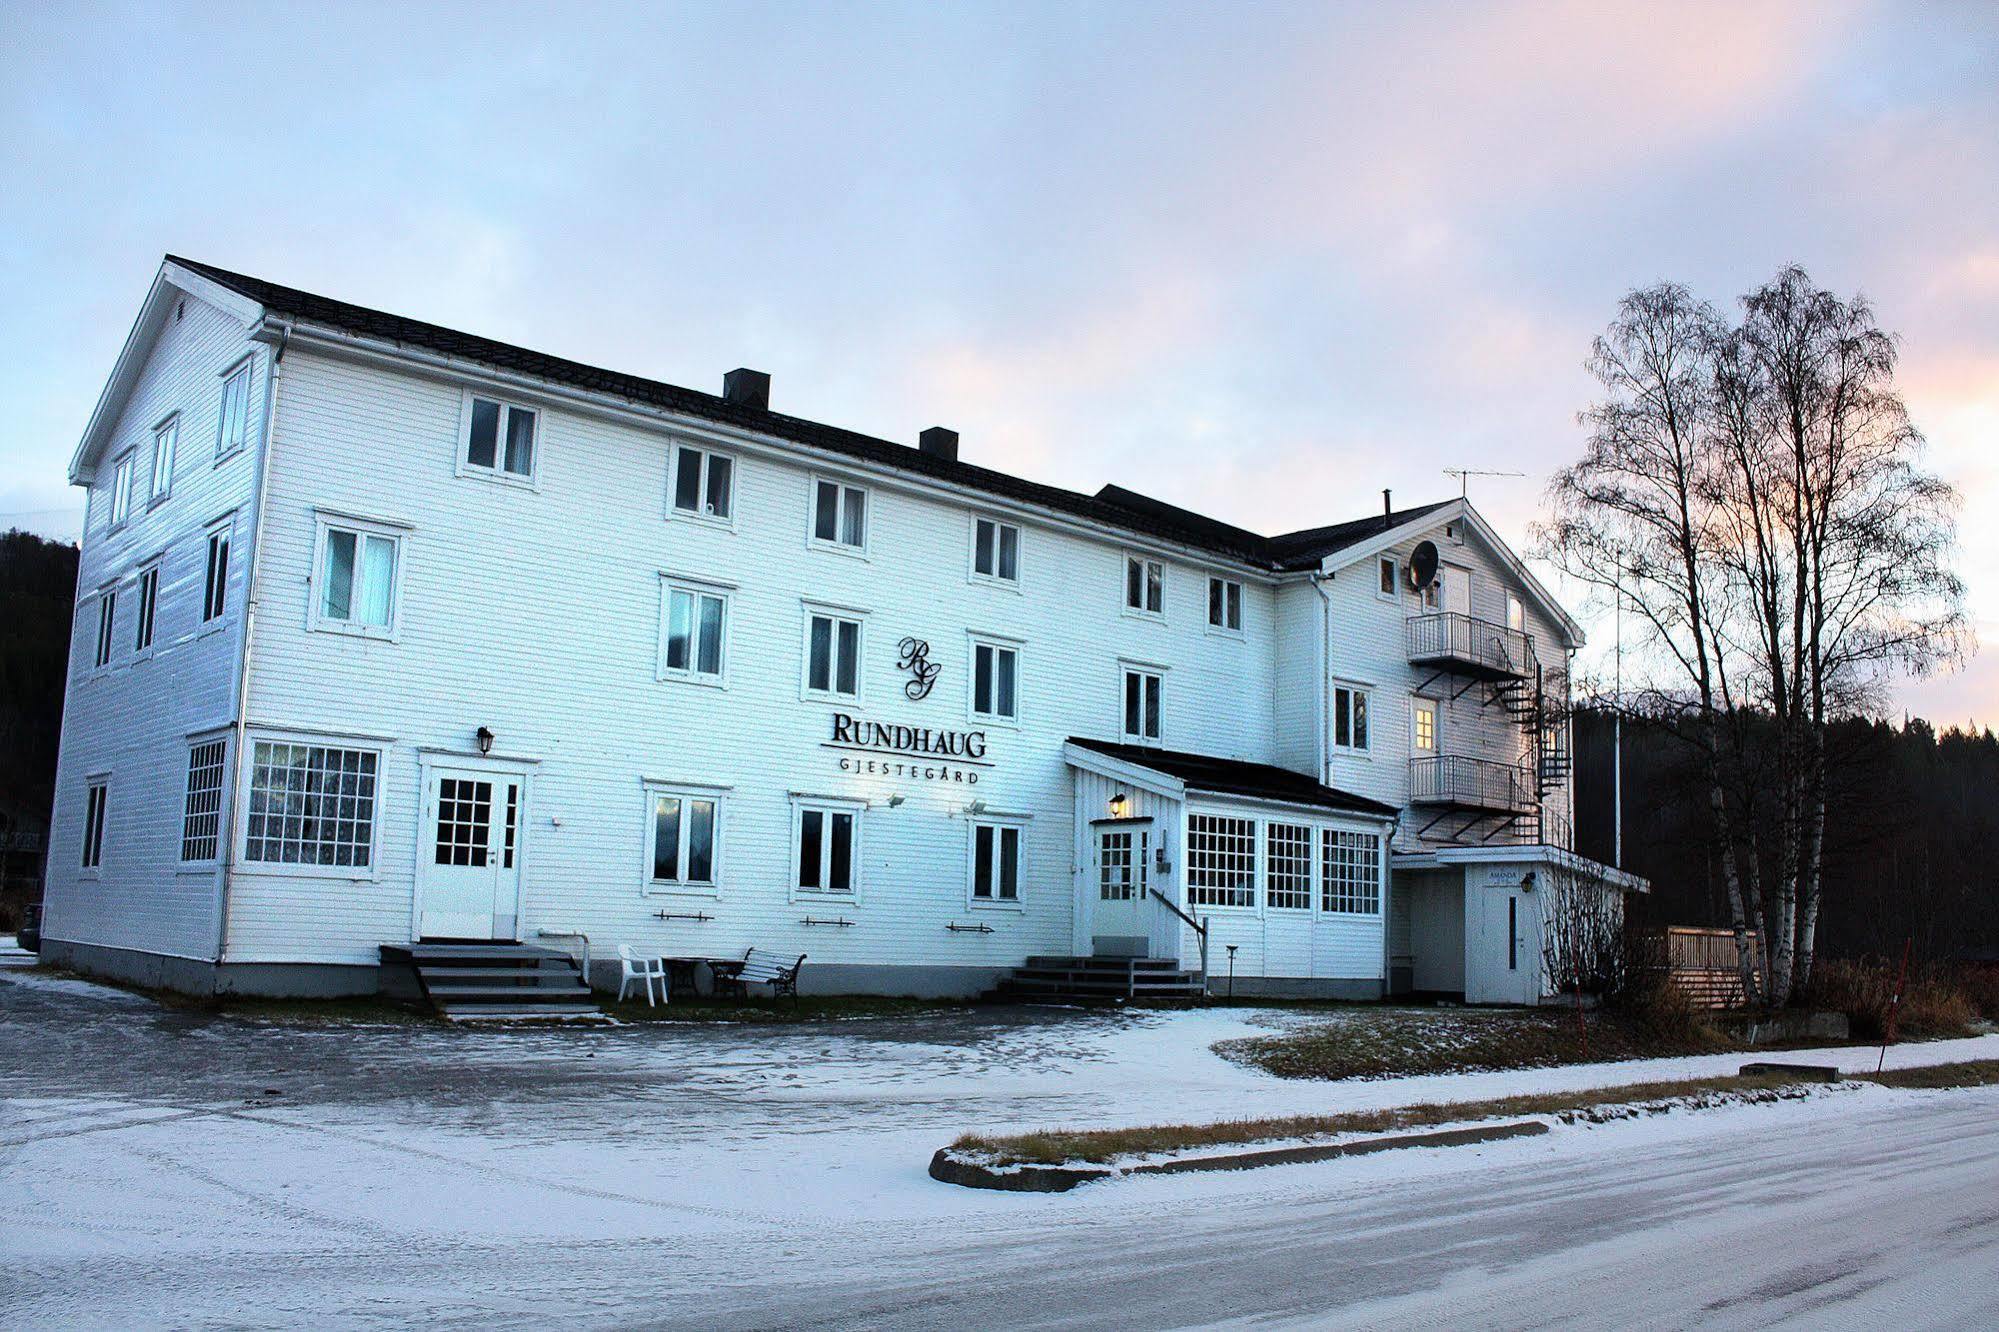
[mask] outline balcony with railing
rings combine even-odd
[[[1539,804],[1534,774],[1528,766],[1466,756],[1441,754],[1413,758],[1410,762],[1410,804],[1518,817],[1535,812]]]
[[[1411,664],[1429,666],[1487,680],[1531,679],[1536,673],[1537,662],[1532,635],[1460,612],[1438,612],[1409,617],[1406,623],[1407,659]]]

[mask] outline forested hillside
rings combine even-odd
[[[0,534],[0,799],[46,813],[50,803],[56,763],[77,570],[78,548],[16,530]]]

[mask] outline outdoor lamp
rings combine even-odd
[[[476,731],[476,739],[479,751],[482,756],[490,755],[496,737],[493,731],[483,725]]]
[[[1124,817],[1128,804],[1128,799],[1125,793],[1119,792],[1111,797],[1109,804],[1110,811],[1113,817],[1118,818]]]

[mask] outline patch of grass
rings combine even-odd
[[[1857,1075],[1856,1080],[1870,1081],[1889,1087],[1912,1089],[1947,1089],[1999,1085],[1999,1060],[1983,1060],[1886,1071],[1881,1073]]]
[[[967,1000],[880,996],[805,996],[797,1000],[743,1000],[676,997],[664,1005],[648,1006],[642,999],[632,998],[620,1003],[605,999],[602,1010],[624,1022],[639,1023],[657,1021],[768,1024],[784,1024],[845,1019],[911,1017],[967,1010],[973,1005]]]
[[[1372,1134],[1534,1115],[1581,1115],[1606,1107],[1626,1107],[1698,1097],[1737,1099],[1764,1096],[1780,1088],[1801,1086],[1795,1079],[1774,1075],[1749,1078],[1726,1076],[1459,1102],[1419,1104],[1380,1110],[1325,1115],[1097,1130],[1050,1130],[998,1137],[965,1135],[951,1145],[955,1151],[982,1156],[995,1165],[1025,1164],[1104,1163],[1120,1158],[1169,1153],[1191,1149],[1359,1134]]]
[[[1980,1015],[1980,1001],[1992,999],[1968,972],[1942,966],[1922,965],[1910,971],[1896,1018],[1897,1037],[1919,1039],[1970,1035],[1972,1022]],[[1880,961],[1820,960],[1814,965],[1810,985],[1802,1000],[1808,1006],[1846,1013],[1855,1039],[1878,1039],[1884,1036],[1900,966]]]
[[[1717,1052],[1737,1047],[1705,1018],[1688,1017],[1666,1025],[1619,1013],[1586,1013],[1586,1029],[1573,1011],[1537,1010],[1511,1011],[1378,1009],[1335,1021],[1304,1021],[1284,1032],[1223,1042],[1214,1047],[1219,1054],[1286,1078],[1334,1080],[1470,1071],[1491,1071]]]

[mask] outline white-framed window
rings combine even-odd
[[[1433,700],[1421,697],[1413,697],[1411,701],[1411,749],[1420,754],[1434,754],[1438,748],[1438,704]]]
[[[117,594],[116,587],[101,590],[99,596],[97,633],[93,663],[95,668],[102,669],[109,665],[113,656]]]
[[[978,516],[973,523],[972,571],[975,579],[1017,587],[1019,580],[1020,530],[1016,525]]]
[[[1197,906],[1224,907],[1254,907],[1256,883],[1256,824],[1251,818],[1198,814],[1188,817],[1187,882],[1189,902]]]
[[[114,529],[129,521],[135,461],[135,455],[129,452],[116,462],[112,479],[110,525]]]
[[[224,373],[218,414],[217,459],[227,457],[243,447],[247,442],[249,423],[249,409],[252,363],[248,358]]]
[[[851,898],[857,893],[858,880],[861,804],[800,800],[794,806],[794,888],[797,895]]]
[[[1163,618],[1163,599],[1164,567],[1162,561],[1136,555],[1127,555],[1125,570],[1125,608],[1130,613]]]
[[[1357,686],[1339,685],[1332,688],[1333,710],[1333,746],[1340,749],[1362,752],[1369,750],[1369,692]]]
[[[673,578],[661,578],[661,623],[658,670],[661,678],[678,678],[719,685],[726,677],[729,594],[720,587]]]
[[[973,638],[972,645],[971,713],[975,718],[1012,722],[1018,720],[1019,688],[1019,651],[1017,646],[1002,642]]]
[[[986,820],[971,823],[970,903],[975,906],[1016,905],[1020,902],[1022,828],[1018,823]]]
[[[157,503],[167,498],[171,493],[176,455],[179,422],[177,413],[155,427],[149,503]]]
[[[209,529],[206,544],[202,621],[206,623],[220,618],[226,609],[232,524],[232,520],[225,519]]]
[[[1312,895],[1312,853],[1313,831],[1311,826],[1272,821],[1265,824],[1265,900],[1267,908],[1289,910],[1310,910]]]
[[[855,552],[864,552],[867,546],[869,494],[865,488],[816,476],[813,480],[813,497],[811,539],[814,544]]]
[[[93,778],[87,783],[86,814],[82,839],[80,868],[93,871],[101,868],[104,837],[108,803],[108,778]]]
[[[366,869],[373,865],[380,755],[377,750],[314,742],[259,740],[254,744],[245,829],[244,860],[257,863]]]
[[[1330,913],[1377,915],[1381,912],[1380,880],[1381,839],[1378,835],[1327,828],[1321,832],[1321,910]]]
[[[180,858],[185,864],[218,860],[220,816],[225,767],[226,741],[217,739],[190,745]]]
[[[721,801],[714,792],[647,787],[648,850],[648,876],[650,885],[658,890],[713,892],[719,883],[722,812]]]
[[[1429,583],[1422,591],[1422,605],[1427,612],[1441,610],[1445,603],[1445,586],[1446,574],[1444,570],[1440,569],[1432,577]]]
[[[1524,605],[1520,597],[1516,594],[1509,592],[1506,598],[1506,622],[1508,628],[1517,632],[1525,632]]]
[[[537,474],[539,411],[483,395],[467,393],[459,458],[461,472],[495,479],[532,484]]]
[[[1242,627],[1242,583],[1212,575],[1208,583],[1208,621],[1210,628],[1233,634],[1241,633]]]
[[[678,514],[707,519],[722,524],[733,524],[733,488],[736,470],[734,457],[702,447],[680,444],[673,449],[673,462],[669,493],[672,510]]]
[[[1386,600],[1395,600],[1399,593],[1399,561],[1393,556],[1383,556],[1378,558],[1378,574],[1377,595]]]
[[[805,671],[804,689],[810,695],[851,700],[859,697],[863,626],[861,620],[829,611],[808,608],[806,620]]]
[[[320,518],[318,525],[317,587],[312,598],[311,629],[393,638],[397,627],[404,533],[393,527],[350,518]]]
[[[1137,666],[1125,666],[1122,675],[1122,737],[1125,743],[1148,744],[1161,744],[1163,728],[1163,675],[1159,671]]]
[[[160,565],[156,562],[140,571],[137,582],[137,617],[134,640],[134,652],[146,652],[154,643],[158,596]]]

